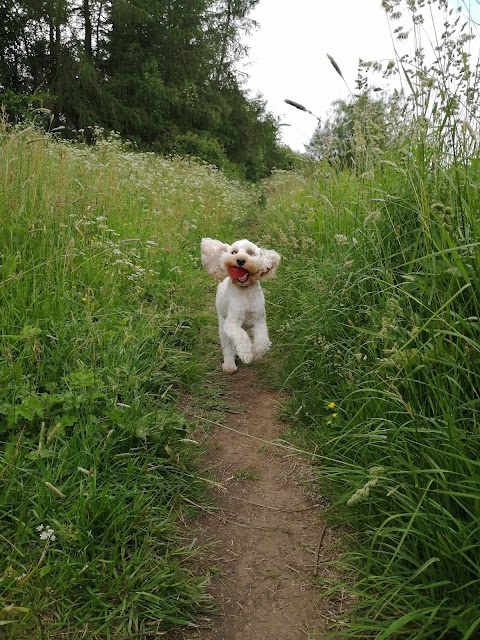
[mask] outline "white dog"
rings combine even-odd
[[[220,340],[224,358],[223,370],[228,373],[234,373],[237,369],[234,355],[238,355],[242,362],[249,363],[265,354],[271,346],[266,323],[264,297],[259,280],[273,276],[280,261],[280,256],[275,251],[262,249],[247,240],[240,240],[230,246],[217,240],[206,238],[201,240],[201,260],[208,273],[217,280],[221,280],[216,293],[216,305],[218,316]],[[253,345],[245,329],[251,328],[253,333]]]

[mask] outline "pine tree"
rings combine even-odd
[[[249,14],[259,0],[19,0],[2,0],[0,7],[0,48],[0,90],[3,103],[11,110],[18,96],[28,96],[40,92],[52,115],[50,125],[63,125],[67,135],[75,135],[75,130],[96,126],[115,131],[144,148],[165,152],[191,153],[220,166],[239,165],[239,173],[254,179],[264,175],[272,168],[269,156],[276,148],[277,124],[266,112],[261,101],[249,100],[242,89],[235,63],[246,52],[240,37],[253,26]]]

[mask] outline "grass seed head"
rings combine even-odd
[[[340,68],[334,59],[331,55],[327,53],[327,56],[330,62],[336,71],[340,76],[343,80],[343,75]]]
[[[299,103],[292,100],[286,99],[284,101],[291,106],[293,106],[293,107],[303,111],[308,112],[308,110],[306,107]]]

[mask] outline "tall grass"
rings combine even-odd
[[[14,131],[2,124],[0,176],[0,434],[1,438],[0,625],[7,638],[123,638],[161,634],[176,626],[192,625],[200,610],[209,606],[203,578],[192,573],[192,544],[180,536],[175,524],[204,500],[205,479],[196,472],[194,433],[181,408],[182,394],[194,391],[198,399],[218,392],[211,352],[219,354],[211,309],[205,305],[205,286],[215,287],[202,274],[198,253],[199,237],[239,238],[257,215],[258,241],[283,253],[282,272],[269,286],[267,300],[275,366],[266,365],[290,396],[287,410],[297,435],[313,451],[323,492],[331,496],[331,518],[355,531],[356,544],[346,556],[341,581],[324,584],[323,594],[349,592],[348,611],[334,635],[347,638],[465,639],[479,637],[480,629],[480,397],[480,254],[479,225],[478,70],[470,66],[460,22],[439,35],[437,45],[446,53],[428,68],[420,44],[419,2],[406,3],[414,19],[415,55],[397,64],[410,93],[395,141],[379,148],[367,114],[361,113],[354,131],[353,168],[343,172],[331,165],[311,164],[302,175],[279,173],[266,185],[268,208],[259,215],[256,192],[229,182],[209,166],[130,152],[114,137],[88,148],[61,143],[32,129]],[[403,3],[384,2],[390,14]]]
[[[253,210],[253,194],[228,181],[210,167],[176,159],[164,160],[149,154],[135,154],[113,137],[92,147],[67,145],[33,129],[15,130],[0,125],[0,263],[0,432],[2,464],[0,474],[0,626],[8,638],[122,638],[160,633],[172,627],[192,624],[201,610],[210,605],[202,576],[193,575],[191,541],[180,538],[176,523],[205,500],[205,481],[196,473],[193,427],[180,409],[182,395],[194,390],[198,397],[219,385],[211,375],[210,342],[215,331],[199,280],[198,239],[239,223]]]
[[[455,68],[462,78],[457,96],[445,91],[443,74],[413,66],[407,82],[414,88],[409,118],[402,123],[396,143],[382,152],[363,139],[352,171],[336,171],[330,166],[313,167],[296,185],[292,176],[289,185],[280,174],[269,186],[270,243],[284,254],[283,275],[269,296],[276,309],[270,320],[275,326],[283,366],[278,369],[277,383],[290,391],[289,415],[297,424],[297,435],[315,452],[322,489],[330,491],[332,518],[356,531],[357,546],[347,555],[347,577],[324,592],[350,592],[349,611],[335,637],[358,638],[466,639],[480,636],[480,320],[480,220],[478,122],[474,117],[465,124],[471,92],[462,103],[462,87],[476,87],[477,77],[471,70]]]

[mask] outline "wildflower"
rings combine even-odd
[[[56,536],[54,534],[54,530],[49,526],[44,527],[44,526],[45,525],[41,524],[36,527],[36,530],[39,532],[40,540],[51,541],[53,541],[52,542],[56,540]]]
[[[338,414],[337,413],[333,413],[332,416],[333,419],[336,419]]]
[[[336,404],[337,403],[333,402],[333,401],[328,404],[328,409],[335,409],[336,405]]]
[[[348,239],[346,235],[342,234],[335,234],[334,238],[338,244],[346,244],[348,241]]]

